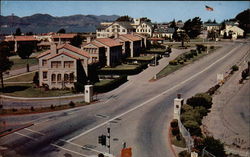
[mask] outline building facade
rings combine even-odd
[[[86,76],[87,79],[88,71],[88,64],[89,54],[86,52],[80,49],[68,44],[57,45],[54,43],[51,44],[51,49],[44,52],[38,55],[37,57],[39,61],[39,85],[47,87],[46,86],[50,89],[57,89],[70,88],[74,87],[74,83],[76,82],[77,75]],[[78,73],[81,72],[82,74]]]

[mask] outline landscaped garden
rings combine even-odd
[[[182,54],[177,57],[173,60],[169,62],[169,64],[156,75],[156,78],[159,79],[166,76],[171,73],[185,66],[186,65],[191,63],[203,57],[204,56],[208,55],[208,54],[213,52],[217,49],[220,47],[218,47],[210,46],[207,50],[207,47],[203,45],[197,45],[197,46],[196,50],[192,50],[188,52]]]

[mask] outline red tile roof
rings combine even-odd
[[[65,43],[66,44],[59,45],[57,46],[57,50],[64,48],[69,50],[78,54],[86,57],[89,58],[89,53],[83,50],[73,46],[69,44]],[[39,58],[46,55],[51,53],[51,50],[48,50],[38,55],[37,58]]]
[[[76,56],[75,56],[63,51],[63,52],[57,54],[53,54],[53,55],[47,57],[46,60],[49,60],[58,56],[62,55],[62,54],[74,59],[78,60],[80,58]]]
[[[35,57],[38,58],[42,57],[51,53],[51,50],[47,50],[47,51],[41,53],[37,56]]]
[[[65,48],[78,54],[86,57],[89,58],[89,53],[81,49],[66,43],[61,45],[60,45],[56,48],[58,49]]]
[[[5,39],[5,41],[37,41],[37,39],[33,36],[6,36]]]
[[[56,35],[52,35],[52,38],[72,38],[78,34],[54,34]]]
[[[113,39],[107,38],[98,38],[94,40],[101,43],[104,45],[108,46],[109,47],[121,46],[123,45],[119,42]]]
[[[91,44],[99,48],[101,47],[105,47],[104,46],[100,44],[95,41],[92,41],[92,42],[84,44],[83,47],[87,46],[87,45]]]
[[[141,40],[141,38],[132,34],[122,34],[124,35],[120,35],[120,37],[123,37],[133,41],[137,41]]]

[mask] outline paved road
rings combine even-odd
[[[153,157],[172,156],[167,139],[167,128],[172,117],[173,101],[177,93],[182,93],[183,97],[187,98],[198,92],[203,92],[216,83],[216,73],[224,73],[249,50],[249,45],[237,43],[229,43],[223,48],[204,58],[177,71],[170,75],[155,82],[148,82],[152,75],[146,79],[146,76],[149,75],[147,70],[143,71],[140,75],[132,76],[128,82],[117,89],[108,93],[99,96],[100,102],[95,104],[79,108],[63,111],[33,115],[5,117],[1,118],[11,123],[17,121],[28,122],[28,121],[36,123],[30,128],[2,138],[1,145],[8,147],[10,151],[5,152],[11,156],[18,154],[24,156],[86,156],[95,155],[100,152],[107,152],[107,149],[97,144],[97,136],[106,133],[106,127],[111,126],[111,154],[118,155],[123,142],[127,142],[127,146],[132,147],[133,156]],[[88,150],[82,148],[82,146],[88,147]]]

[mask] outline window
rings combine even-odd
[[[47,60],[42,60],[42,66],[46,66],[47,64]]]
[[[60,82],[61,82],[62,78],[61,79],[61,74],[58,74],[57,77],[57,81]]]
[[[47,79],[47,72],[43,72],[43,79]]]
[[[69,81],[69,77],[68,74],[64,74],[64,81],[67,82]]]
[[[97,61],[97,57],[92,57],[92,63],[96,63]]]
[[[107,29],[107,32],[109,32],[109,29]]]
[[[72,61],[64,61],[64,68],[72,68],[74,64],[74,62]]]
[[[56,74],[52,74],[51,79],[52,82],[56,82]]]
[[[52,61],[51,64],[51,68],[57,68],[61,67],[61,61]]]
[[[73,83],[74,81],[74,73],[70,73],[70,83]]]
[[[125,32],[125,29],[122,29],[122,32]]]
[[[117,32],[120,32],[120,29],[118,29]]]

